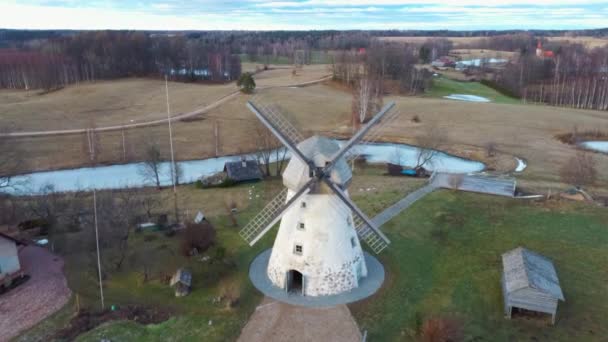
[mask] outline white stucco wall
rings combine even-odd
[[[20,265],[18,255],[17,247],[15,242],[0,236],[0,278],[6,274],[12,273],[17,271],[20,269]]]
[[[282,218],[268,266],[268,276],[276,286],[284,288],[286,275],[289,270],[296,270],[302,273],[304,277],[304,293],[310,296],[329,295],[344,292],[358,286],[358,280],[367,275],[367,271],[361,246],[353,226],[351,210],[342,203],[335,195],[325,194],[304,195],[299,203],[295,204]],[[302,255],[295,254],[294,250],[296,243],[302,245],[303,249]],[[294,195],[293,191],[289,190],[288,199]],[[304,229],[299,229],[299,223],[304,223]],[[306,202],[306,208],[302,207],[301,202]],[[354,239],[355,246],[350,242]]]

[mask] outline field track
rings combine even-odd
[[[171,122],[192,117],[208,111],[215,108],[240,94],[240,90],[236,90],[219,98],[212,103],[189,112],[176,115],[171,117]],[[78,129],[55,130],[41,131],[34,131],[18,132],[0,133],[0,136],[9,137],[23,137],[46,136],[86,133],[87,129],[83,128]],[[116,131],[125,129],[136,128],[158,125],[166,123],[168,119],[159,119],[122,125],[115,125],[95,128],[90,130],[98,132]],[[321,78],[311,81],[293,84],[276,86],[265,86],[259,87],[256,89],[266,89],[292,87],[301,87],[320,83],[331,79],[331,76],[325,76]]]

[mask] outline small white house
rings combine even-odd
[[[0,286],[9,286],[14,278],[23,275],[18,254],[18,246],[26,244],[6,234],[0,232]]]
[[[502,255],[503,267],[502,286],[505,305],[505,314],[507,318],[511,318],[512,308],[517,308],[550,314],[552,315],[552,322],[554,325],[558,301],[565,301],[553,263],[548,258],[522,247],[518,247]]]

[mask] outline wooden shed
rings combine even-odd
[[[259,168],[258,162],[254,160],[247,160],[243,159],[240,161],[230,162],[226,162],[224,168],[227,178],[237,182],[260,180],[262,179],[262,174]]]
[[[552,324],[554,324],[558,304],[558,300],[565,301],[554,266],[550,259],[522,247],[518,247],[502,255],[503,268],[502,285],[506,317],[511,318],[512,308],[517,308],[550,314],[552,315]]]
[[[178,297],[186,296],[190,293],[191,287],[192,276],[191,272],[183,268],[179,268],[176,272],[172,277],[169,285],[175,289],[175,296]]]

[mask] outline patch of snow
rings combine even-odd
[[[40,240],[36,240],[35,243],[40,246],[44,246],[48,244],[48,239],[38,239]]]
[[[515,170],[515,172],[521,172],[527,167],[527,163],[523,160],[519,158],[516,157],[515,159],[517,160],[518,164]]]
[[[608,153],[608,141],[587,141],[580,144],[583,147],[590,150],[606,153]]]
[[[444,98],[449,99],[462,101],[473,102],[490,102],[490,99],[483,97],[474,95],[462,94],[450,94],[452,95],[444,96]]]

